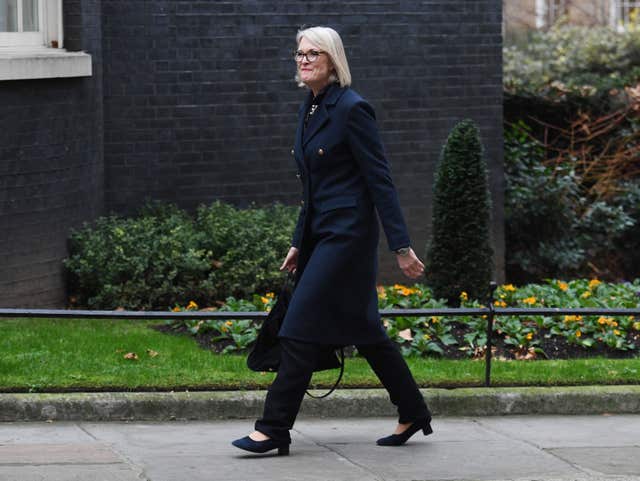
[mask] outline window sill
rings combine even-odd
[[[62,49],[0,49],[0,80],[13,80],[70,77],[83,77],[92,75],[91,56],[84,52],[69,52]]]

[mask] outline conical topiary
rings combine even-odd
[[[490,241],[490,214],[491,204],[486,163],[484,157],[479,132],[472,120],[464,119],[453,128],[441,152],[434,185],[431,240],[427,248],[426,265],[426,277],[435,297],[447,299],[450,305],[457,305],[462,291],[466,292],[470,298],[484,299],[488,291],[492,275],[492,260],[493,252]]]

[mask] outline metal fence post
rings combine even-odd
[[[488,306],[489,312],[487,322],[487,331],[486,333],[487,337],[485,357],[485,386],[490,388],[491,376],[491,368],[492,346],[492,338],[494,318],[494,294],[497,287],[497,283],[493,281],[490,284],[488,300]]]

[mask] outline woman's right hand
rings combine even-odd
[[[278,270],[282,270],[281,271],[285,269],[291,272],[295,273],[297,266],[298,255],[299,249],[292,246],[289,250],[287,255],[283,263]]]

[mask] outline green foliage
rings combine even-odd
[[[620,33],[608,27],[584,26],[574,26],[559,22],[547,31],[533,31],[529,40],[521,45],[506,46],[503,50],[503,79],[505,91],[509,94],[524,97],[537,97],[557,102],[569,102],[586,105],[598,105],[602,107],[619,101],[616,96],[610,94],[611,90],[635,84],[640,77],[640,30],[634,28]]]
[[[63,262],[69,273],[69,289],[73,306],[97,309],[163,309],[188,299],[204,305],[213,305],[218,300],[231,295],[246,296],[255,291],[267,290],[281,282],[282,273],[277,269],[286,253],[297,214],[297,208],[276,204],[261,208],[253,206],[244,210],[216,201],[209,207],[199,206],[195,221],[185,212],[173,205],[147,202],[133,219],[113,215],[97,219],[94,225],[84,224],[82,228],[71,232],[70,241],[70,257]]]
[[[581,189],[581,179],[570,161],[551,166],[543,162],[544,150],[541,143],[532,138],[530,129],[522,120],[505,129],[505,217],[508,277],[524,281],[532,281],[546,277],[589,276],[597,259],[611,259],[619,254],[621,244],[631,248],[630,252],[636,252],[639,247],[640,237],[631,236],[640,217],[640,183],[620,182],[617,195],[607,201]],[[603,270],[610,269],[608,277],[616,277],[621,272],[614,272],[613,262],[602,266]],[[639,271],[630,269],[623,274],[633,275]]]
[[[70,257],[63,261],[71,276],[70,290],[76,298],[76,305],[97,309],[114,309],[121,306],[130,309],[148,309],[172,304],[175,299],[195,298],[199,290],[199,279],[203,278],[210,268],[209,253],[200,246],[199,235],[189,217],[176,207],[147,204],[141,209],[138,218],[124,218],[112,216],[98,218],[92,228],[86,222],[82,229],[72,231],[70,241]]]
[[[210,207],[201,206],[197,212],[196,224],[203,235],[201,245],[220,263],[218,268],[211,271],[203,285],[209,298],[221,299],[230,294],[241,297],[247,297],[256,292],[270,290],[281,282],[282,274],[278,269],[288,250],[298,211],[298,208],[275,204],[261,208],[237,209],[230,205],[215,201]]]
[[[533,355],[547,356],[542,348],[543,339],[556,337],[586,349],[607,346],[612,349],[622,351],[635,350],[640,339],[640,320],[630,316],[504,316],[496,315],[493,334],[500,338],[505,346],[516,358],[526,359]],[[487,315],[475,316],[411,316],[383,317],[382,321],[390,338],[398,344],[404,356],[411,357],[435,356],[448,357],[458,352],[469,357],[483,357],[486,347]],[[581,308],[637,308],[640,303],[640,279],[630,283],[607,283],[594,279],[579,279],[567,282],[549,278],[544,284],[530,284],[518,288],[510,284],[499,286],[495,293],[495,308],[514,307],[521,308],[542,307]],[[256,324],[249,320],[208,320],[181,319],[166,322],[177,330],[184,326],[193,335],[212,333],[210,341],[223,343],[223,352],[248,350],[255,341],[257,334]],[[378,286],[378,309],[440,309],[448,307],[445,299],[436,299],[428,286],[417,283],[411,287],[398,284],[391,286]],[[269,292],[262,296],[255,293],[251,301],[228,297],[221,311],[270,311],[275,301],[275,293]],[[459,294],[462,308],[486,308],[479,300],[470,298],[464,291]],[[195,310],[198,306],[191,303],[185,309],[178,306],[173,310]]]
[[[472,120],[466,119],[457,124],[452,130],[442,150],[435,178],[432,226],[432,238],[427,250],[426,274],[428,283],[432,288],[436,297],[446,298],[451,304],[456,301],[461,291],[467,291],[474,297],[482,297],[491,279],[492,271],[492,249],[490,243],[490,199],[486,166],[478,130]]]

